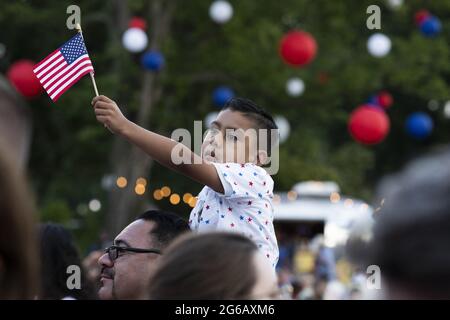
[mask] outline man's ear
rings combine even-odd
[[[268,154],[267,151],[263,150],[258,150],[257,155],[257,163],[260,165],[266,165],[269,160]]]

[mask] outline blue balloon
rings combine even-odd
[[[367,103],[373,105],[378,105],[379,103],[378,96],[374,94],[372,95],[368,98]]]
[[[234,93],[232,89],[228,87],[223,86],[215,89],[212,96],[214,104],[219,107],[223,107],[227,101],[234,97]]]
[[[165,62],[164,57],[160,52],[154,51],[150,51],[145,53],[142,57],[141,62],[144,68],[148,70],[156,71],[160,71],[162,68]]]
[[[406,130],[409,135],[415,139],[422,140],[428,137],[431,133],[433,129],[433,121],[431,117],[427,113],[421,112],[415,112],[408,116],[406,123]]]
[[[431,16],[427,18],[426,18],[420,26],[420,29],[423,34],[427,37],[433,37],[440,33],[442,29],[442,26],[440,21],[437,17]]]

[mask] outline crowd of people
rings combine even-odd
[[[450,256],[446,253],[450,239],[450,150],[445,150],[415,161],[401,173],[383,180],[378,189],[378,197],[387,199],[382,209],[376,213],[372,239],[368,243],[356,238],[350,239],[347,249],[352,260],[355,273],[350,286],[343,283],[331,252],[321,243],[308,259],[308,251],[313,244],[304,248],[304,265],[313,265],[312,271],[295,276],[288,268],[277,268],[277,278],[253,241],[244,235],[226,232],[207,232],[198,234],[191,232],[187,222],[174,213],[158,210],[147,211],[140,215],[117,235],[109,247],[102,252],[94,251],[82,259],[70,232],[61,225],[51,223],[37,224],[33,196],[21,171],[9,157],[6,149],[0,148],[0,187],[1,191],[0,212],[2,220],[0,227],[0,298],[5,299],[273,299],[358,299],[374,297],[361,290],[367,280],[363,266],[378,265],[383,279],[381,289],[375,297],[385,299],[450,298]],[[70,264],[82,267],[80,289],[70,289],[67,285],[67,268]]]
[[[119,233],[103,252],[93,251],[83,260],[69,231],[59,224],[38,223],[33,195],[27,183],[24,170],[10,156],[6,147],[0,147],[0,298],[7,299],[289,299],[450,298],[450,255],[446,254],[450,237],[450,152],[448,148],[413,163],[402,172],[381,182],[376,196],[386,200],[384,206],[375,212],[372,238],[354,236],[349,239],[345,255],[337,254],[318,237],[309,243],[300,244],[295,259],[295,268],[286,263],[286,247],[278,244],[272,203],[274,182],[263,166],[268,164],[272,150],[278,143],[269,136],[241,136],[241,130],[272,130],[277,128],[273,118],[261,108],[248,99],[236,98],[230,99],[217,117],[203,142],[201,157],[179,143],[138,126],[126,119],[114,101],[104,96],[98,96],[92,102],[97,119],[113,132],[126,138],[160,163],[205,185],[187,221],[172,212],[153,210],[142,213]],[[383,281],[380,285],[368,286],[368,269],[378,270]],[[190,160],[175,166],[171,156],[175,147]],[[75,286],[68,283],[72,275],[68,268],[80,271]]]

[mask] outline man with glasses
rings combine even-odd
[[[106,249],[104,254],[99,259],[99,263],[101,268],[99,296],[101,300],[118,299],[143,299],[147,298],[147,290],[150,278],[154,271],[157,261],[163,250],[172,240],[182,233],[190,230],[187,222],[175,214],[168,212],[157,210],[151,210],[142,214],[133,222],[126,227],[115,239],[113,245]]]

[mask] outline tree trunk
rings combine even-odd
[[[148,188],[145,194],[141,196],[137,195],[134,190],[136,181],[139,177],[147,177],[152,165],[152,161],[149,156],[136,147],[132,146],[121,137],[116,137],[111,158],[113,162],[113,169],[116,176],[125,176],[128,182],[126,188],[120,189],[115,185],[110,192],[109,201],[109,209],[107,213],[107,224],[106,222],[108,236],[112,238],[134,218],[141,213],[149,198]],[[175,1],[167,1],[155,0],[150,2],[148,19],[151,23],[149,30],[151,30],[150,41],[150,49],[159,49],[161,42],[168,36],[171,17],[174,9]],[[144,71],[139,109],[135,122],[139,125],[145,128],[149,128],[151,112],[155,104],[157,104],[161,96],[162,88],[158,80],[158,74],[150,71]],[[123,3],[117,2],[117,8],[120,12],[124,12]],[[122,17],[120,21],[128,21]]]

